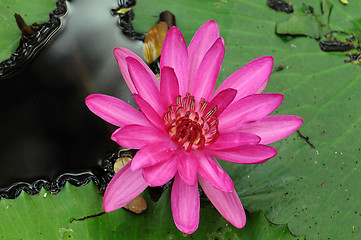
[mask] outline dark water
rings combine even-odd
[[[84,104],[85,97],[92,93],[101,93],[116,96],[133,105],[134,103],[131,94],[123,80],[112,52],[114,48],[120,46],[128,48],[141,55],[142,43],[129,40],[124,37],[117,25],[118,18],[111,15],[111,9],[117,8],[117,0],[72,0],[68,5],[68,12],[62,19],[63,26],[47,45],[22,72],[10,78],[0,80],[0,106],[1,110],[0,127],[1,138],[0,157],[0,187],[6,187],[17,181],[31,181],[41,178],[52,180],[61,173],[68,172],[79,172],[96,168],[108,152],[114,152],[118,146],[109,139],[112,129],[90,112]]]

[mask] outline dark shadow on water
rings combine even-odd
[[[117,18],[111,15],[111,9],[117,7],[117,1],[79,0],[74,0],[68,3],[68,12],[62,19],[62,28],[51,40],[47,45],[21,73],[6,79],[0,79],[0,87],[1,91],[0,100],[1,115],[0,122],[1,143],[0,154],[0,188],[7,187],[16,181],[26,181],[31,182],[36,179],[43,178],[53,180],[61,173],[86,171],[96,168],[107,153],[115,151],[118,146],[109,139],[113,127],[105,125],[103,121],[90,112],[85,105],[84,100],[86,96],[92,93],[102,93],[118,97],[134,106],[132,95],[123,80],[112,51],[116,47],[126,47],[137,54],[141,53],[141,43],[131,41],[125,38],[117,26]]]

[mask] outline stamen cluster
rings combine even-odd
[[[172,140],[180,147],[184,147],[187,152],[189,152],[193,149],[202,150],[205,145],[214,143],[218,138],[219,134],[218,129],[218,119],[215,113],[217,112],[217,105],[209,110],[206,107],[210,104],[202,97],[198,105],[193,96],[191,96],[188,92],[185,97],[177,96],[175,103],[171,104],[163,114],[163,119],[165,123],[165,130],[170,135]]]

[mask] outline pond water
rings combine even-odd
[[[130,40],[125,37],[117,25],[119,17],[111,15],[111,10],[117,7],[117,1],[93,0],[75,0],[67,2],[68,12],[62,19],[62,25],[60,30],[32,61],[19,73],[5,79],[0,80],[2,117],[0,119],[1,144],[0,153],[0,188],[7,187],[13,183],[19,181],[31,182],[36,179],[42,178],[53,180],[60,174],[66,172],[79,172],[86,171],[96,168],[107,153],[115,151],[118,146],[110,140],[110,135],[114,128],[90,112],[84,102],[85,97],[92,93],[101,93],[116,96],[135,106],[132,96],[123,80],[115,59],[113,55],[113,49],[120,46],[125,47],[140,55],[142,51],[142,43]]]

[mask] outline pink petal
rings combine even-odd
[[[199,66],[205,55],[211,47],[219,37],[219,31],[218,26],[216,22],[211,19],[201,26],[195,34],[188,47],[189,65],[189,86],[193,86],[193,81],[199,67]]]
[[[193,233],[198,227],[199,221],[200,202],[198,188],[198,184],[191,186],[183,182],[182,178],[177,174],[174,180],[172,188],[171,199],[171,204],[174,222],[178,229],[184,233],[189,234]]]
[[[157,129],[162,132],[164,132],[164,122],[158,113],[153,109],[151,105],[138,95],[137,94],[133,94],[134,99],[141,111],[152,125]]]
[[[273,58],[269,56],[263,56],[265,57],[260,57],[250,62],[246,65],[240,69],[235,72],[224,81],[220,86],[215,93],[216,94],[225,89],[232,88],[237,89],[237,95],[234,101],[236,101],[248,95],[259,93],[264,89],[267,84],[269,78],[272,71],[273,65]]]
[[[173,157],[166,161],[164,161],[152,166],[143,168],[143,176],[148,185],[152,187],[161,186],[165,184],[171,180],[175,175],[177,172],[177,158],[173,156]]]
[[[121,127],[131,124],[136,124],[144,126],[150,126],[150,124],[141,112],[135,109],[131,106],[119,99],[114,97],[100,94],[93,94],[88,96],[85,100],[86,105],[92,112],[106,121],[116,126]]]
[[[198,161],[197,159],[192,152],[188,153],[183,149],[181,149],[178,154],[178,172],[180,176],[186,184],[190,185],[194,185],[197,183],[197,179]]]
[[[223,133],[221,132],[216,142],[212,144],[206,145],[205,149],[214,150],[222,150],[222,149],[238,147],[243,145],[247,145],[256,144],[260,142],[261,138],[258,136],[252,133],[242,132],[235,132]]]
[[[169,29],[165,38],[162,49],[160,63],[160,69],[163,69],[164,65],[173,68],[178,80],[179,84],[179,90],[180,94],[184,96],[187,92],[188,84],[188,55],[186,43],[182,34],[178,28],[174,26]]]
[[[144,67],[151,77],[153,81],[159,89],[159,81],[157,78],[149,68],[144,61],[135,54],[129,50],[125,48],[121,48],[119,47],[114,49],[114,55],[117,61],[122,74],[130,90],[133,94],[138,93],[130,76],[128,71],[128,67],[125,59],[130,56],[131,57],[135,58]]]
[[[274,116],[267,116],[262,119],[252,123],[246,124],[239,129],[242,131],[257,134],[261,139],[260,144],[268,144],[277,141],[286,137],[291,134],[295,131],[302,125],[303,121],[300,117],[296,116],[288,115],[278,115]]]
[[[128,203],[136,197],[145,190],[148,186],[144,179],[142,175],[142,170],[132,171],[130,167],[131,162],[127,163],[113,178],[106,189],[104,196],[103,203],[103,208],[105,212],[110,212],[122,207]]]
[[[135,149],[139,149],[148,144],[163,142],[169,142],[170,140],[169,135],[165,134],[164,132],[160,132],[152,127],[148,127],[137,125],[127,125],[122,128],[118,129],[112,134],[111,139],[116,142],[121,146],[126,148]]]
[[[204,179],[198,175],[198,180],[203,190],[206,194],[209,199],[222,216],[233,225],[238,228],[244,227],[246,220],[246,216],[243,207],[239,198],[237,194],[234,190],[231,192],[224,192],[219,190],[215,188],[211,185]]]
[[[170,105],[176,102],[176,98],[179,94],[179,87],[177,77],[174,72],[174,69],[166,66],[161,69],[161,78],[160,93],[163,104],[164,109],[168,108]]]
[[[234,190],[234,186],[232,181],[231,179],[216,162],[216,158],[212,158],[200,151],[196,151],[195,156],[197,157],[198,161],[198,173],[209,183],[214,187],[222,191],[228,192],[232,192]]]
[[[205,55],[202,61],[199,66],[198,70],[194,78],[193,85],[189,87],[193,96],[194,96],[196,101],[198,101],[202,98],[208,101],[214,90],[217,78],[222,65],[223,58],[225,49],[224,42],[223,38],[218,38],[212,46]]]
[[[216,115],[219,116],[228,106],[234,99],[237,93],[238,92],[234,89],[226,89],[217,94],[208,105],[205,110],[204,112],[206,113],[210,110],[216,106],[217,106],[217,110]]]
[[[259,94],[263,92],[263,91],[266,87],[268,83],[268,80],[264,82],[261,86],[255,93],[255,94]]]
[[[133,171],[138,169],[152,166],[159,163],[173,158],[173,154],[174,152],[177,148],[176,144],[174,144],[169,138],[170,142],[162,143],[155,143],[147,145],[143,147],[137,152],[132,161],[131,169],[133,170]]]
[[[152,80],[151,76],[142,65],[139,61],[131,57],[127,57],[126,60],[128,67],[129,73],[139,96],[143,98],[147,102],[151,105],[154,110],[160,114],[163,114],[164,109],[161,103],[160,93],[159,89],[156,85]]]
[[[227,161],[242,164],[257,164],[262,163],[268,160],[276,155],[277,153],[276,149],[270,146],[258,144],[256,145],[245,145],[238,147],[228,149],[218,150],[206,150],[206,153],[211,156]]]
[[[283,99],[283,94],[254,94],[241,99],[233,103],[218,117],[219,121],[219,130],[228,132],[233,131],[240,128],[241,126],[240,124],[258,120],[266,116],[276,109],[281,103]]]

